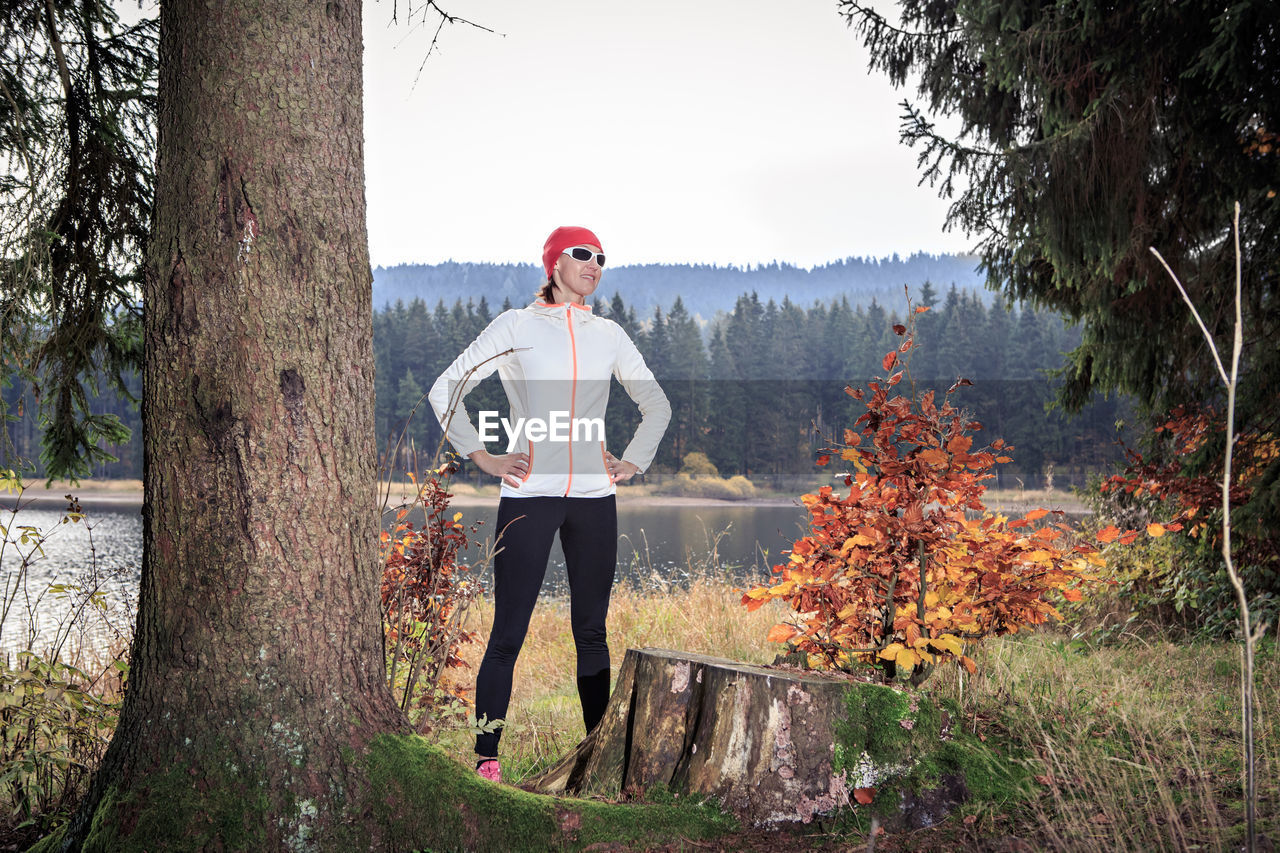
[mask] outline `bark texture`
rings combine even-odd
[[[853,804],[854,792],[906,774],[946,735],[946,714],[890,687],[805,672],[770,669],[699,655],[653,649],[628,650],[603,721],[576,750],[532,783],[540,791],[559,794],[616,796],[641,793],[655,786],[714,797],[745,821],[758,825],[809,820]],[[928,824],[964,795],[954,780],[937,780],[945,795],[920,794],[875,804],[897,825]],[[928,816],[913,814],[919,808],[930,810]]]
[[[90,796],[64,839],[64,847],[100,849],[291,849],[331,847],[342,832],[362,839],[358,816],[346,813],[366,784],[359,756],[377,733],[407,730],[385,685],[379,616],[370,283],[363,198],[361,3],[282,0],[165,0],[162,7],[159,143],[155,213],[146,287],[144,555],[137,630],[121,722]]]

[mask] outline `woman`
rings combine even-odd
[[[577,654],[577,683],[587,732],[601,720],[609,695],[610,666],[605,619],[616,565],[617,533],[615,485],[643,472],[651,462],[670,417],[670,405],[632,341],[616,323],[594,315],[585,300],[598,288],[605,262],[600,240],[584,227],[560,227],[547,238],[542,257],[547,279],[533,304],[501,313],[434,383],[428,397],[455,450],[502,483],[496,528],[500,535],[494,566],[494,622],[476,682],[476,717],[482,721],[504,721],[508,708],[513,670],[544,577],[553,537],[558,530],[565,557],[571,597],[571,623]],[[620,459],[605,449],[603,425],[611,375],[616,377],[641,410],[642,420]],[[497,370],[512,411],[503,422],[493,413],[480,413],[486,439],[506,441],[504,454],[487,450],[460,401],[478,382]],[[499,729],[476,736],[477,772],[486,779],[500,782]]]

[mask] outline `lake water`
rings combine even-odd
[[[9,607],[0,626],[0,650],[24,649],[32,633],[40,637],[37,647],[44,648],[79,608],[83,616],[78,621],[86,639],[95,645],[108,640],[131,623],[141,565],[142,535],[140,509],[137,505],[102,503],[85,502],[86,519],[81,523],[63,524],[64,511],[53,505],[29,506],[15,516],[0,510],[0,523],[11,530],[8,539],[17,539],[24,524],[47,534],[41,547],[7,544],[0,559],[0,575]],[[619,541],[618,582],[645,587],[685,583],[693,576],[709,573],[738,583],[768,578],[770,568],[801,532],[806,513],[801,506],[754,506],[730,504],[711,506],[643,506],[619,503]],[[542,589],[544,595],[567,595],[563,555],[556,542]],[[465,524],[483,520],[479,536],[491,537],[497,506],[461,506]],[[83,605],[84,591],[100,590],[104,608]],[[477,561],[484,547],[469,549],[468,561]],[[50,584],[68,585],[65,592],[47,593]],[[492,572],[486,565],[480,577],[486,581]]]
[[[651,506],[631,505],[619,503],[618,582],[642,587],[687,582],[691,577],[710,574],[739,582],[769,577],[769,568],[781,559],[778,555],[799,536],[807,514],[801,506],[716,505],[710,506]],[[568,594],[563,555],[558,540],[553,546],[542,594]],[[492,537],[496,506],[460,506],[464,524],[483,519],[479,535]],[[472,560],[479,557],[481,548],[471,548],[467,554]]]
[[[0,651],[9,652],[30,646],[39,650],[60,643],[68,647],[83,645],[100,647],[130,633],[140,573],[142,542],[140,507],[116,504],[95,508],[87,506],[85,519],[75,523],[63,522],[66,510],[50,504],[30,505],[14,515],[10,498],[0,502],[0,524],[8,530],[0,557],[0,581],[4,596],[0,611]],[[66,636],[66,630],[74,627],[75,633]],[[29,541],[21,541],[25,531]]]
[[[48,534],[40,547],[6,544],[0,563],[6,610],[0,623],[0,652],[25,648],[31,636],[39,635],[38,648],[45,648],[58,637],[58,628],[75,622],[83,635],[69,639],[99,646],[130,630],[140,572],[142,545],[141,509],[135,504],[85,502],[86,518],[82,523],[61,523],[65,512],[54,504],[28,506],[15,516],[0,509],[0,523],[9,529],[9,540],[19,539],[22,524]],[[741,584],[763,581],[770,576],[770,567],[802,532],[807,515],[802,506],[725,504],[708,506],[631,504],[619,503],[618,582],[645,588],[686,583],[690,578],[707,574]],[[556,596],[568,594],[563,557],[558,541],[553,548],[542,594]],[[483,521],[479,536],[492,537],[496,506],[459,506],[465,524]],[[476,545],[464,557],[469,562],[478,561],[484,545]],[[98,605],[84,603],[86,591],[99,591]],[[479,578],[487,582],[492,568],[484,565]],[[50,584],[65,584],[66,590],[49,592]]]

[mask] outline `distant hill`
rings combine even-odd
[[[978,273],[976,256],[917,253],[905,258],[895,255],[885,258],[851,258],[808,269],[777,263],[746,268],[705,265],[645,264],[608,269],[596,299],[608,299],[617,291],[642,320],[652,315],[655,305],[667,310],[679,295],[690,313],[706,322],[718,311],[729,311],[742,293],[757,292],[762,301],[789,299],[803,307],[847,296],[852,305],[869,305],[874,300],[894,311],[902,305],[904,283],[916,295],[925,281],[931,281],[937,293],[945,294],[953,283],[960,289],[983,292],[984,277]],[[402,299],[406,304],[420,297],[431,307],[442,299],[449,307],[460,297],[464,302],[484,297],[494,312],[508,299],[515,306],[527,304],[542,281],[542,269],[532,264],[450,263],[404,265],[374,268],[373,308],[379,310]]]

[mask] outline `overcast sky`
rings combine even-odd
[[[917,186],[916,152],[897,142],[902,93],[866,70],[866,53],[829,0],[440,0],[443,9],[498,31],[496,35],[462,25],[445,26],[434,54],[422,62],[439,18],[420,18],[421,3],[413,3],[414,24],[405,23],[409,5],[399,0],[400,24],[391,25],[392,0],[367,1],[365,5],[367,198],[372,261],[376,265],[446,260],[537,262],[546,233],[559,224],[583,224],[597,232],[612,263],[695,262],[744,265],[778,260],[808,266],[846,257],[964,250],[973,244],[963,233],[941,231],[946,205],[929,186]]]

